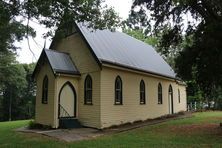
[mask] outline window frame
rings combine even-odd
[[[92,78],[89,74],[85,77],[84,86],[84,104],[87,105],[92,105],[93,103],[93,98],[92,100],[93,96],[93,92],[92,94],[93,89],[93,85]],[[90,87],[87,86],[92,86]]]
[[[123,103],[123,88],[122,90],[123,86],[122,80],[120,76],[117,76],[115,80],[115,87],[114,85],[115,89],[114,87],[115,96],[113,97],[115,97],[114,104],[117,105],[122,105]],[[119,86],[119,88],[117,88],[118,84],[116,83],[120,83]],[[121,98],[118,98],[119,97]]]
[[[140,103],[141,105],[146,104],[146,88],[144,80],[141,80],[140,83]]]
[[[43,79],[42,88],[42,104],[48,104],[48,84],[49,82],[48,77],[46,74]]]
[[[160,82],[158,85],[158,104],[163,104],[163,99],[162,86]]]

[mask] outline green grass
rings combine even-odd
[[[193,117],[184,119],[173,120],[159,124],[154,125],[141,128],[122,133],[104,136],[90,140],[68,143],[56,140],[48,137],[35,134],[21,133],[15,132],[14,129],[27,125],[29,121],[27,120],[22,121],[4,122],[0,122],[0,147],[51,147],[55,148],[66,147],[97,147],[95,148],[105,147],[107,148],[112,147],[116,148],[123,147],[130,147],[134,148],[141,147],[198,147],[202,148],[205,147],[222,147],[222,128],[218,126],[222,119],[222,112],[216,111],[218,112],[211,112],[195,113]]]

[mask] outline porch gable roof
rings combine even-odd
[[[79,71],[78,70],[68,53],[60,52],[55,50],[43,49],[43,50],[38,61],[33,73],[33,78],[37,71],[44,62],[44,61],[46,58],[54,74],[63,74],[76,75],[80,75]]]

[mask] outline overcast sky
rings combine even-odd
[[[33,21],[30,21],[30,26],[31,26],[35,29],[37,34],[36,38],[34,38],[34,40],[31,38],[29,39],[30,43],[31,50],[34,52],[35,56],[33,56],[33,55],[29,49],[28,46],[27,40],[25,39],[21,42],[20,43],[16,43],[17,46],[21,47],[21,48],[18,52],[17,60],[21,63],[28,63],[35,62],[37,61],[42,50],[44,45],[45,41],[42,37],[42,33],[43,34],[47,32],[47,29],[37,23]],[[132,0],[106,0],[106,3],[110,6],[114,7],[114,9],[120,14],[118,15],[124,19],[126,19],[127,18],[132,4]],[[49,39],[47,40],[46,41],[46,48],[48,48],[51,42]]]

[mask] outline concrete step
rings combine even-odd
[[[60,118],[59,121],[59,128],[69,129],[72,128],[81,128],[82,127],[79,121],[77,120],[79,119],[73,118],[67,118],[63,117],[65,118]]]

